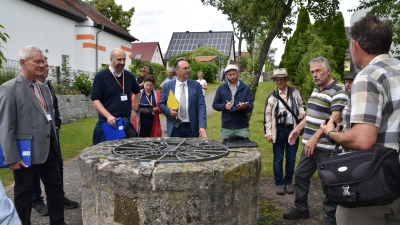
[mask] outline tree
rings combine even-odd
[[[293,34],[286,43],[285,48],[279,67],[286,69],[291,81],[296,84],[300,84],[296,78],[295,74],[299,64],[300,63],[299,58],[304,54],[307,49],[301,48],[299,49],[304,51],[298,51],[299,42],[302,35],[308,30],[311,25],[310,18],[307,9],[302,7],[299,12],[296,28]]]
[[[130,8],[127,12],[122,9],[122,5],[117,5],[114,0],[86,0],[86,2],[92,6],[117,25],[128,32],[129,32],[129,28],[131,24],[131,19],[135,11],[134,7]]]
[[[287,26],[293,24],[292,18],[296,13],[292,12],[292,8],[298,8],[306,3],[306,8],[315,19],[323,18],[335,13],[339,8],[339,0],[332,0],[328,1],[324,0],[201,0],[204,4],[213,6],[222,11],[223,14],[228,15],[228,18],[236,29],[235,32],[240,34],[248,40],[253,40],[255,34],[262,30],[265,31],[266,35],[260,52],[258,61],[259,67],[259,71],[255,71],[255,78],[251,87],[254,98],[257,91],[259,77],[261,74],[261,69],[266,59],[272,42],[275,37],[281,38],[285,35],[289,34],[292,30]]]
[[[362,1],[359,6],[348,11],[355,11],[363,9],[367,9],[372,8],[366,13],[370,14],[373,14],[379,17],[384,18],[390,18],[391,23],[393,28],[393,44],[398,46],[399,44],[400,46],[400,2],[397,0],[372,0],[368,1]],[[400,49],[396,47],[396,50],[391,51],[397,55],[400,55]]]
[[[349,45],[349,43],[346,35],[343,16],[341,12],[337,12],[335,15],[331,15],[324,19],[317,20],[314,25],[317,35],[321,37],[326,45],[329,45],[333,47],[333,59],[336,63],[336,65],[331,67],[332,69],[343,77],[344,75],[345,64],[344,63],[346,51]]]
[[[0,38],[2,42],[6,43],[7,42],[7,38],[9,38],[8,34],[1,31],[0,32]],[[3,54],[1,50],[1,48],[3,48],[0,44],[0,68],[2,68],[2,65],[3,61],[6,62],[6,59]],[[3,29],[5,28],[0,24],[0,28]],[[1,45],[1,42],[0,43]]]

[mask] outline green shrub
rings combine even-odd
[[[73,83],[73,87],[80,91],[80,93],[87,95],[88,95],[91,93],[92,87],[92,81],[89,75],[85,73],[81,72],[79,72],[79,73],[76,77],[75,75],[75,80]]]
[[[208,83],[214,83],[216,74],[218,71],[218,66],[211,62],[198,62],[194,60],[193,59],[190,63],[191,70],[190,73],[190,79],[197,80],[198,78],[197,74],[201,71],[203,73],[204,77],[204,78],[207,82]]]
[[[10,80],[16,77],[17,74],[18,76],[18,73],[13,70],[0,70],[0,85],[4,83],[9,80]]]

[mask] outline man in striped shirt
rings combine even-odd
[[[322,57],[318,57],[310,60],[309,64],[313,80],[316,86],[313,91],[307,103],[307,112],[306,119],[301,121],[293,130],[289,136],[289,144],[294,144],[296,139],[298,138],[302,129],[305,129],[302,142],[304,146],[304,149],[300,156],[300,160],[295,172],[295,207],[283,214],[283,218],[291,220],[302,218],[309,218],[309,214],[308,195],[311,178],[317,169],[317,162],[323,158],[330,157],[331,152],[336,146],[328,141],[320,127],[320,125],[325,119],[332,118],[336,120],[336,122],[340,122],[340,115],[348,100],[348,95],[343,84],[338,83],[338,81],[332,78],[330,65],[327,59]],[[336,224],[335,211],[336,213],[336,205],[330,202],[325,198],[323,204],[323,208],[327,215],[325,217],[322,224]]]
[[[356,77],[353,83],[351,93],[351,98],[345,109],[350,115],[345,117],[350,119],[351,129],[345,132],[335,132],[337,131],[331,121],[326,125],[325,123],[321,124],[321,128],[330,139],[347,149],[356,150],[364,150],[370,148],[374,145],[378,145],[399,150],[400,110],[400,61],[388,55],[392,41],[393,33],[390,23],[382,21],[377,17],[373,15],[367,15],[355,23],[350,30],[351,42],[350,49],[354,65],[361,70]],[[383,205],[353,208],[347,208],[338,206],[337,211],[338,224],[351,225],[367,225],[400,224],[400,198],[396,198],[392,203]]]

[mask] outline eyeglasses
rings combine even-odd
[[[181,68],[179,69],[187,70],[191,70],[191,67],[183,67],[185,68]]]

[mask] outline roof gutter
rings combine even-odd
[[[104,30],[104,25],[105,24],[101,23],[101,30],[97,31],[96,34],[96,60],[95,64],[96,68],[95,67],[96,74],[98,71],[98,34]]]

